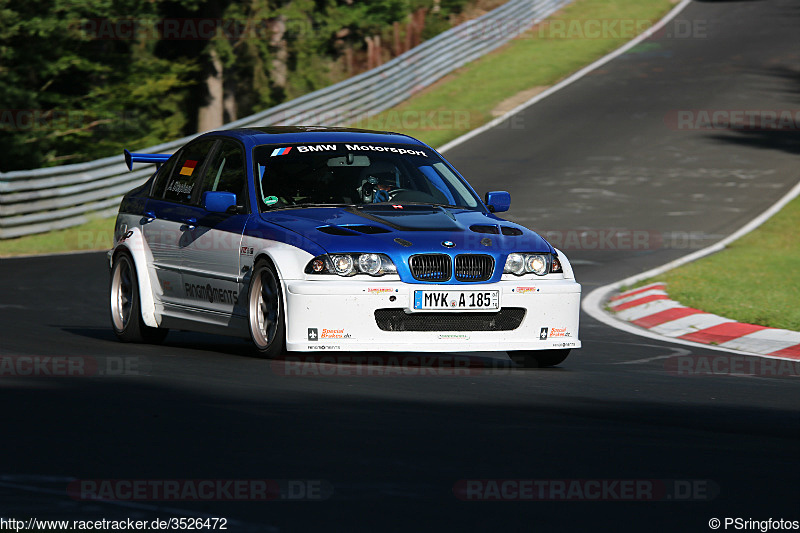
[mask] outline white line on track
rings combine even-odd
[[[447,143],[437,150],[442,153],[463,143],[506,121],[510,117],[535,104],[556,92],[586,76],[593,71],[621,55],[659,31],[685,8],[693,0],[683,0],[656,24],[638,36],[621,47],[580,70],[565,79],[501,116]]]
[[[690,355],[692,351],[681,348],[673,347],[665,347],[657,345],[645,344],[641,344],[641,346],[660,348],[666,348],[674,351],[672,352],[674,353],[635,360],[611,363],[615,365],[626,365],[646,363],[658,360],[668,359],[674,357],[678,357]]]

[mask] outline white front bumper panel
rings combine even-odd
[[[328,281],[286,281],[284,293],[287,310],[287,350],[292,351],[391,351],[458,352],[556,349],[581,347],[578,337],[581,286],[573,280],[502,281],[498,283],[463,285],[406,284],[401,282],[379,283],[332,279]],[[413,310],[414,291],[435,291],[474,290],[500,290],[500,311],[458,311],[422,312]],[[381,327],[376,319],[377,309],[380,320]]]

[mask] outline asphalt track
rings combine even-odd
[[[245,343],[221,337],[172,332],[163,347],[117,344],[107,324],[105,254],[82,255],[2,260],[0,272],[0,355],[83,356],[105,370],[122,360],[137,364],[124,377],[1,379],[0,517],[149,518],[202,514],[228,517],[232,531],[581,530],[707,531],[709,518],[800,519],[798,381],[796,377],[675,376],[664,367],[667,355],[687,355],[689,349],[618,332],[583,315],[580,334],[585,345],[557,369],[524,370],[484,353],[476,370],[458,376],[352,377],[343,364],[331,376],[283,377],[278,366],[245,355]],[[479,190],[506,189],[513,193],[511,218],[538,230],[568,232],[610,230],[644,231],[653,237],[645,247],[574,242],[565,247],[585,291],[656,266],[727,236],[782,196],[800,177],[798,133],[779,132],[675,131],[664,118],[679,109],[798,109],[800,101],[800,3],[789,0],[692,3],[676,20],[706,28],[688,39],[662,33],[524,112],[517,119],[449,151],[448,157]],[[325,480],[334,492],[324,501],[136,502],[127,506],[71,499],[65,490],[69,479],[248,479]],[[714,493],[708,500],[511,502],[461,501],[452,492],[459,479],[591,480],[699,480]],[[691,355],[721,357],[722,353],[697,349]],[[751,268],[768,259],[754,251]]]

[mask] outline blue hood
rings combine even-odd
[[[262,219],[300,234],[319,245],[329,253],[371,251],[390,254],[394,251],[405,250],[415,253],[446,252],[458,253],[527,252],[554,252],[553,248],[538,234],[521,226],[479,211],[423,206],[404,205],[402,209],[382,205],[356,208],[339,207],[294,209],[263,213]],[[442,241],[450,241],[456,245],[451,248],[444,248]],[[398,239],[407,241],[401,244]]]
[[[316,244],[328,253],[371,252],[387,254],[396,263],[402,281],[416,283],[408,272],[408,257],[420,253],[445,253],[453,256],[465,253],[477,253],[493,255],[496,265],[503,265],[508,254],[512,252],[537,252],[554,253],[553,248],[535,232],[485,212],[437,207],[404,205],[402,209],[383,204],[373,206],[288,209],[262,213],[261,218],[268,223],[275,224],[300,235]],[[496,268],[492,281],[498,281],[502,273],[502,268]],[[447,240],[453,246],[444,246]],[[317,251],[308,250],[316,255]]]

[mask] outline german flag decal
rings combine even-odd
[[[197,160],[187,160],[183,165],[180,171],[181,175],[191,176],[197,165]]]

